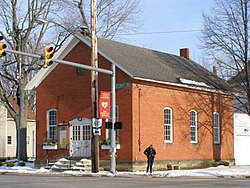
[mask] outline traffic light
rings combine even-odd
[[[115,122],[114,125],[114,129],[122,129],[123,125],[122,126],[122,122]],[[108,129],[112,129],[112,122],[106,122],[105,124],[105,128]]]
[[[53,49],[53,47],[47,45],[46,47],[45,45],[45,57],[44,68],[46,68],[52,65],[53,63],[52,59],[53,55],[53,51],[52,53]]]
[[[6,57],[6,53],[4,49],[7,47],[6,44],[0,43],[0,59],[2,59],[5,55]],[[3,36],[0,36],[0,41],[3,40]]]
[[[122,129],[123,125],[122,126],[122,122],[115,122],[114,124],[114,128],[117,129]]]
[[[105,128],[108,129],[112,129],[112,122],[106,122],[105,124]]]

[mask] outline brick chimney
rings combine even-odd
[[[181,49],[180,50],[180,56],[186,58],[188,61],[189,59],[189,48],[183,48]]]

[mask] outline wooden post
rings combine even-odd
[[[97,68],[98,66],[98,58],[97,45],[96,26],[97,19],[96,14],[96,0],[91,0],[91,46],[92,50],[91,57],[91,66]],[[92,70],[91,75],[91,91],[92,111],[92,117],[96,119],[98,118],[98,72]],[[92,130],[92,172],[99,172],[99,137],[98,135],[94,135]]]

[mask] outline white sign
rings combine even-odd
[[[97,119],[93,118],[92,121],[92,122],[93,135],[101,135],[101,129],[102,123],[102,119]]]

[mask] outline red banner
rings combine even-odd
[[[110,92],[101,91],[100,93],[99,104],[99,115],[101,119],[109,119],[110,117]]]

